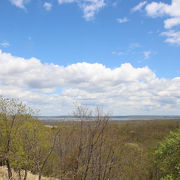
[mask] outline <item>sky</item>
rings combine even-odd
[[[28,0],[1,0],[0,5],[0,95],[5,97],[18,99],[34,109],[40,109],[39,115],[68,115],[72,113],[75,104],[88,106],[91,109],[97,107],[102,107],[106,113],[113,115],[180,115],[180,0],[148,0],[146,1],[138,0]]]

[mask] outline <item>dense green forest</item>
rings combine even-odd
[[[34,112],[28,107],[16,100],[0,97],[0,162],[1,166],[6,166],[9,179],[13,178],[12,171],[16,171],[19,180],[24,180],[28,179],[28,172],[38,175],[40,180],[42,176],[51,177],[61,180],[159,180],[176,180],[180,179],[180,120],[168,120],[146,121],[124,122],[112,123],[107,115],[102,115],[98,107],[94,113],[96,118],[91,120],[92,112],[89,112],[87,108],[78,107],[74,114],[81,121],[72,123],[62,123],[55,126],[47,126],[32,116]]]

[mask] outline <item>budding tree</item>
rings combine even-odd
[[[17,142],[16,139],[16,135],[19,129],[23,124],[24,122],[29,120],[31,117],[31,113],[32,113],[31,109],[17,100],[0,97],[0,128],[1,126],[0,133],[0,148],[1,160],[6,164],[8,171],[8,176],[10,180],[12,177],[11,162],[11,158],[10,158],[14,148],[15,147]]]

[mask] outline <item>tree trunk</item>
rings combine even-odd
[[[21,180],[21,170],[19,168],[18,172],[19,180]]]
[[[25,180],[27,179],[27,170],[25,170],[24,179]]]
[[[41,180],[42,173],[40,171],[39,174],[39,180]]]
[[[8,178],[11,179],[12,177],[12,172],[8,158],[6,161],[6,165],[8,170]]]

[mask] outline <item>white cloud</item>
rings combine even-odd
[[[180,25],[180,17],[176,17],[174,18],[170,18],[165,20],[164,23],[166,25],[164,25],[166,29],[170,29],[175,26]]]
[[[159,17],[163,17],[165,18],[164,23],[164,28],[169,29],[170,29],[169,31],[162,33],[163,35],[167,36],[166,42],[168,42],[174,44],[180,44],[179,41],[179,37],[180,31],[175,31],[171,29],[175,27],[180,25],[180,0],[171,0],[171,2],[170,4],[162,2],[152,2],[148,4],[145,6],[145,10],[148,16],[152,17],[153,18]],[[137,6],[138,8],[138,5]]]
[[[68,3],[76,2],[76,0],[58,0],[59,4]]]
[[[169,29],[175,26],[180,25],[180,1],[178,0],[172,0],[171,4],[168,4],[160,2],[153,2],[147,5],[145,9],[146,9],[147,14],[152,17],[164,16],[168,16],[171,18],[169,18],[164,21],[165,27],[165,28]]]
[[[146,11],[149,16],[156,17],[165,15],[167,12],[167,8],[168,10],[169,5],[161,2],[157,3],[158,2],[153,2],[149,4],[145,7],[145,9]]]
[[[76,3],[83,11],[83,17],[87,20],[92,20],[95,15],[95,14],[99,12],[99,10],[103,8],[106,4],[105,5],[105,0],[58,0],[58,2],[60,5],[64,3]],[[25,9],[25,4],[31,1],[32,0],[9,0],[12,4],[20,8]],[[43,5],[43,6],[47,11],[51,10],[52,6],[52,4],[48,2],[45,2]]]
[[[83,15],[86,20],[91,20],[97,12],[105,6],[105,4],[104,0],[58,0],[59,4],[68,3],[74,3],[78,4],[78,6],[83,10],[83,14],[85,15]]]
[[[99,11],[99,10],[105,6],[104,0],[89,0],[89,1],[88,5],[85,1],[85,3],[82,3],[82,5],[80,5],[83,10],[84,14],[84,18],[87,20],[89,20],[94,17],[95,13]]]
[[[164,114],[165,111],[168,114],[180,114],[180,77],[169,79],[158,78],[154,72],[147,67],[135,68],[131,64],[127,63],[113,69],[97,63],[91,64],[86,62],[73,64],[65,67],[53,64],[43,63],[39,60],[35,58],[25,59],[20,57],[16,57],[10,54],[0,51],[0,65],[1,69],[0,74],[0,95],[17,98],[32,106],[32,107],[41,109],[41,113],[45,115],[60,115],[67,114],[72,111],[73,102],[78,102],[82,104],[97,105],[103,106],[105,111],[120,115],[127,114]]]
[[[5,48],[10,46],[10,43],[8,41],[4,41],[0,43],[1,46],[5,47]]]
[[[142,1],[144,2],[141,2],[133,8],[132,9],[133,12],[140,11],[147,3],[147,1]]]
[[[31,0],[9,0],[12,4],[20,8],[24,9],[26,7],[23,5],[27,3]]]
[[[160,34],[167,37],[166,42],[173,44],[177,44],[180,45],[180,31],[169,30],[171,31],[167,31]]]
[[[144,56],[144,59],[149,59],[150,55],[151,55],[151,51],[145,51],[143,52]]]
[[[153,2],[147,5],[145,9],[146,9],[147,14],[150,16],[156,17],[157,16],[162,16],[167,15],[173,17],[179,17],[180,15],[180,1],[178,0],[171,0],[171,4],[167,4],[162,2]]]
[[[43,6],[47,11],[50,11],[52,8],[52,4],[48,2],[45,2]]]
[[[123,17],[125,18],[119,18],[117,19],[118,23],[124,23],[130,21],[126,18],[128,17]]]

